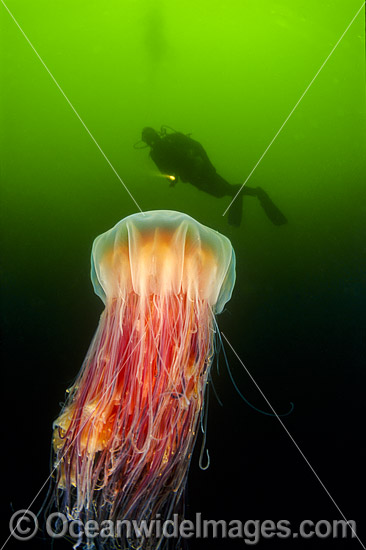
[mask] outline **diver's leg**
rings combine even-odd
[[[253,188],[246,185],[243,186],[245,187],[239,186],[242,187],[242,191],[241,191],[244,195],[253,196],[257,196],[258,194],[257,192],[258,188]]]
[[[236,210],[235,204],[238,200],[240,205],[237,205],[237,210],[242,209],[242,198],[244,195],[257,197],[261,205],[267,216],[274,225],[282,225],[287,223],[287,219],[281,211],[277,207],[269,197],[267,193],[260,187],[254,188],[244,185],[231,185],[233,198],[236,197],[230,209],[232,209]],[[235,220],[239,219],[238,212],[236,216],[234,212],[232,214],[232,219]],[[230,210],[229,211],[229,223],[235,225],[239,225],[235,222],[230,222]]]
[[[232,185],[215,172],[210,174],[210,178],[203,183],[202,179],[197,187],[218,198],[221,198],[227,196],[234,198],[240,186]],[[239,193],[232,205],[230,206],[228,214],[228,221],[230,225],[240,226],[242,215],[242,202],[243,194]]]
[[[215,172],[215,173],[210,174],[209,179],[209,187],[207,188],[207,192],[216,197],[221,198],[225,196],[234,196],[236,191],[236,186],[232,185],[228,182],[225,179]]]
[[[257,189],[245,186],[242,189],[242,185],[233,185],[231,184],[221,176],[215,172],[206,173],[201,177],[191,181],[191,183],[200,189],[215,197],[220,198],[227,196],[234,197],[240,192],[239,194],[255,196],[257,195]]]
[[[227,184],[226,191],[227,189],[227,194],[233,196],[238,195],[238,193],[249,196],[258,196],[258,195],[260,188],[254,188],[246,185],[238,184],[235,185]]]
[[[240,185],[231,186],[231,187],[235,188],[235,193],[237,193],[240,189],[240,192],[244,195],[252,196],[256,196],[258,197],[263,193],[264,193],[263,189],[259,187],[254,188],[247,185],[238,184]]]
[[[273,224],[278,225],[282,225],[287,223],[287,219],[284,215],[271,200],[268,195],[262,188],[258,187],[256,190],[259,201],[265,212],[267,216]]]
[[[242,214],[243,204],[242,205],[243,195],[239,194],[233,202],[229,208],[228,213],[228,220],[229,224],[238,227],[240,226],[242,218]]]

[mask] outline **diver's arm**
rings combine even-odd
[[[169,182],[169,187],[173,187],[178,183],[179,179],[178,175],[167,167],[163,162],[159,161],[159,159],[153,158],[151,154],[152,159],[162,175],[164,175]]]
[[[166,173],[166,169],[165,164],[160,157],[160,156],[156,154],[156,151],[152,150],[150,152],[150,156],[156,166],[161,173]]]
[[[170,186],[174,186],[178,180],[178,176],[175,171],[170,168],[168,164],[169,164],[166,160],[164,150],[162,155],[160,151],[152,150],[150,152],[150,156],[153,161],[160,172],[163,175],[170,181]]]

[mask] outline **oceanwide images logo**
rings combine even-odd
[[[356,523],[351,520],[320,520],[316,522],[309,520],[303,520],[298,526],[297,530],[293,529],[290,520],[280,520],[276,522],[271,520],[233,520],[229,521],[203,519],[201,513],[196,513],[195,521],[183,519],[177,514],[173,514],[173,519],[165,520],[161,519],[159,513],[156,518],[150,521],[120,520],[115,521],[105,520],[98,524],[97,520],[90,520],[83,522],[79,519],[70,519],[60,512],[54,512],[47,517],[45,527],[46,534],[53,539],[68,537],[80,541],[89,541],[96,538],[105,539],[136,539],[143,540],[152,538],[158,540],[162,538],[169,539],[211,538],[234,539],[241,539],[248,545],[255,545],[262,539],[270,539],[276,537],[280,539],[299,538],[305,539],[320,538],[356,538]],[[19,510],[13,514],[9,523],[10,535],[20,541],[28,541],[36,535],[39,527],[38,520],[35,514],[29,510]]]
[[[23,509],[24,510],[19,510],[13,514],[10,520],[9,525],[10,532],[11,536],[18,540],[22,541],[26,541],[32,539],[36,535],[39,526],[37,517],[34,513],[29,510]]]

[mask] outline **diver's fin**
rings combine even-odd
[[[228,220],[229,224],[235,226],[239,227],[241,223],[242,215],[242,207],[243,195],[241,192],[236,198],[229,209],[228,214]]]
[[[272,201],[264,190],[260,188],[257,188],[257,195],[261,205],[263,208],[267,216],[273,224],[279,226],[288,223],[288,220]]]

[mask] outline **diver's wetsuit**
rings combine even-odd
[[[151,145],[150,156],[160,171],[168,176],[173,176],[177,179],[179,178],[184,182],[188,182],[203,191],[218,198],[226,196],[234,197],[241,188],[241,185],[232,185],[219,175],[201,144],[183,133],[176,132],[164,136],[157,140]],[[278,225],[286,223],[286,219],[271,202],[267,194],[260,188],[252,188],[245,185],[229,210],[228,220],[230,224],[240,226],[242,214],[242,201],[243,195],[257,196],[272,222]],[[270,215],[270,211],[263,203],[271,204],[271,208],[277,210],[277,218]]]
[[[240,187],[240,185],[232,185],[229,183],[217,173],[206,152],[200,143],[181,133],[176,133],[167,135],[160,139],[151,149],[150,156],[161,172],[178,177],[184,182],[188,182],[195,186],[201,190],[219,198],[226,196],[234,196]],[[244,194],[256,195],[255,189],[247,187],[243,189]]]

